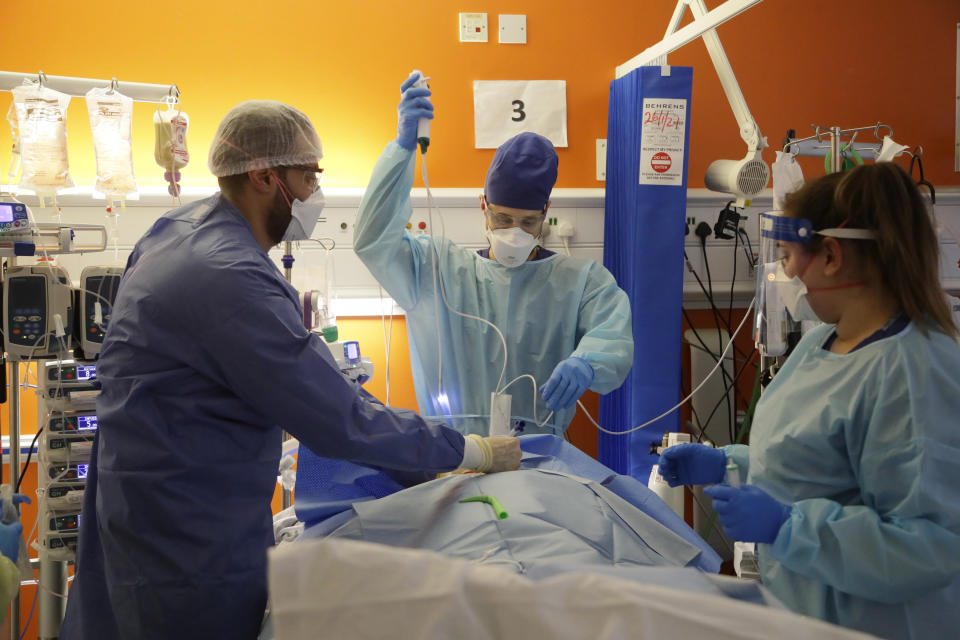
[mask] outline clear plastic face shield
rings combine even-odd
[[[808,219],[783,216],[782,212],[775,211],[760,214],[760,257],[761,267],[758,271],[755,344],[762,356],[781,356],[788,350],[788,335],[810,327],[800,327],[801,322],[820,323],[819,319],[807,300],[808,290],[802,279],[812,258],[806,248],[814,235],[855,240],[875,240],[875,231],[859,228],[843,228],[846,222],[835,228],[814,230]],[[863,282],[853,282],[815,289],[821,291],[861,286]]]
[[[784,289],[792,279],[783,270],[782,252],[779,243],[786,242],[807,244],[814,233],[809,220],[784,216],[779,210],[760,214],[760,250],[756,297],[757,305],[755,316],[755,342],[760,355],[770,357],[783,355],[788,350],[788,335],[800,331],[799,319],[792,316],[788,310],[785,298],[792,294]]]

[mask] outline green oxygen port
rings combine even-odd
[[[323,327],[321,331],[324,339],[327,343],[335,343],[338,339],[338,328],[336,324],[331,326]]]

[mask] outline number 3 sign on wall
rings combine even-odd
[[[562,80],[553,81],[540,80],[536,81],[474,81],[475,148],[495,148],[518,133],[529,131],[545,136],[557,147],[567,147],[566,108],[566,83]]]

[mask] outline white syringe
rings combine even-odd
[[[430,141],[430,119],[424,117],[419,119],[417,130],[417,138],[422,154],[426,152],[428,146]],[[422,72],[415,71],[421,75],[418,80],[414,82],[413,87],[419,87],[428,88],[427,82],[430,78],[424,76]]]

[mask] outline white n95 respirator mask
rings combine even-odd
[[[809,303],[807,296],[808,291],[806,286],[798,276],[790,277],[784,271],[782,263],[778,263],[773,280],[778,296],[794,320],[798,322],[805,321],[821,322],[820,318],[815,313]]]
[[[319,187],[304,201],[294,199],[291,208],[291,219],[282,239],[284,242],[310,239],[325,205],[325,198],[322,191]]]
[[[539,238],[517,227],[511,227],[503,229],[486,229],[486,237],[490,243],[493,256],[498,263],[510,268],[514,268],[526,262],[530,254],[539,242]]]

